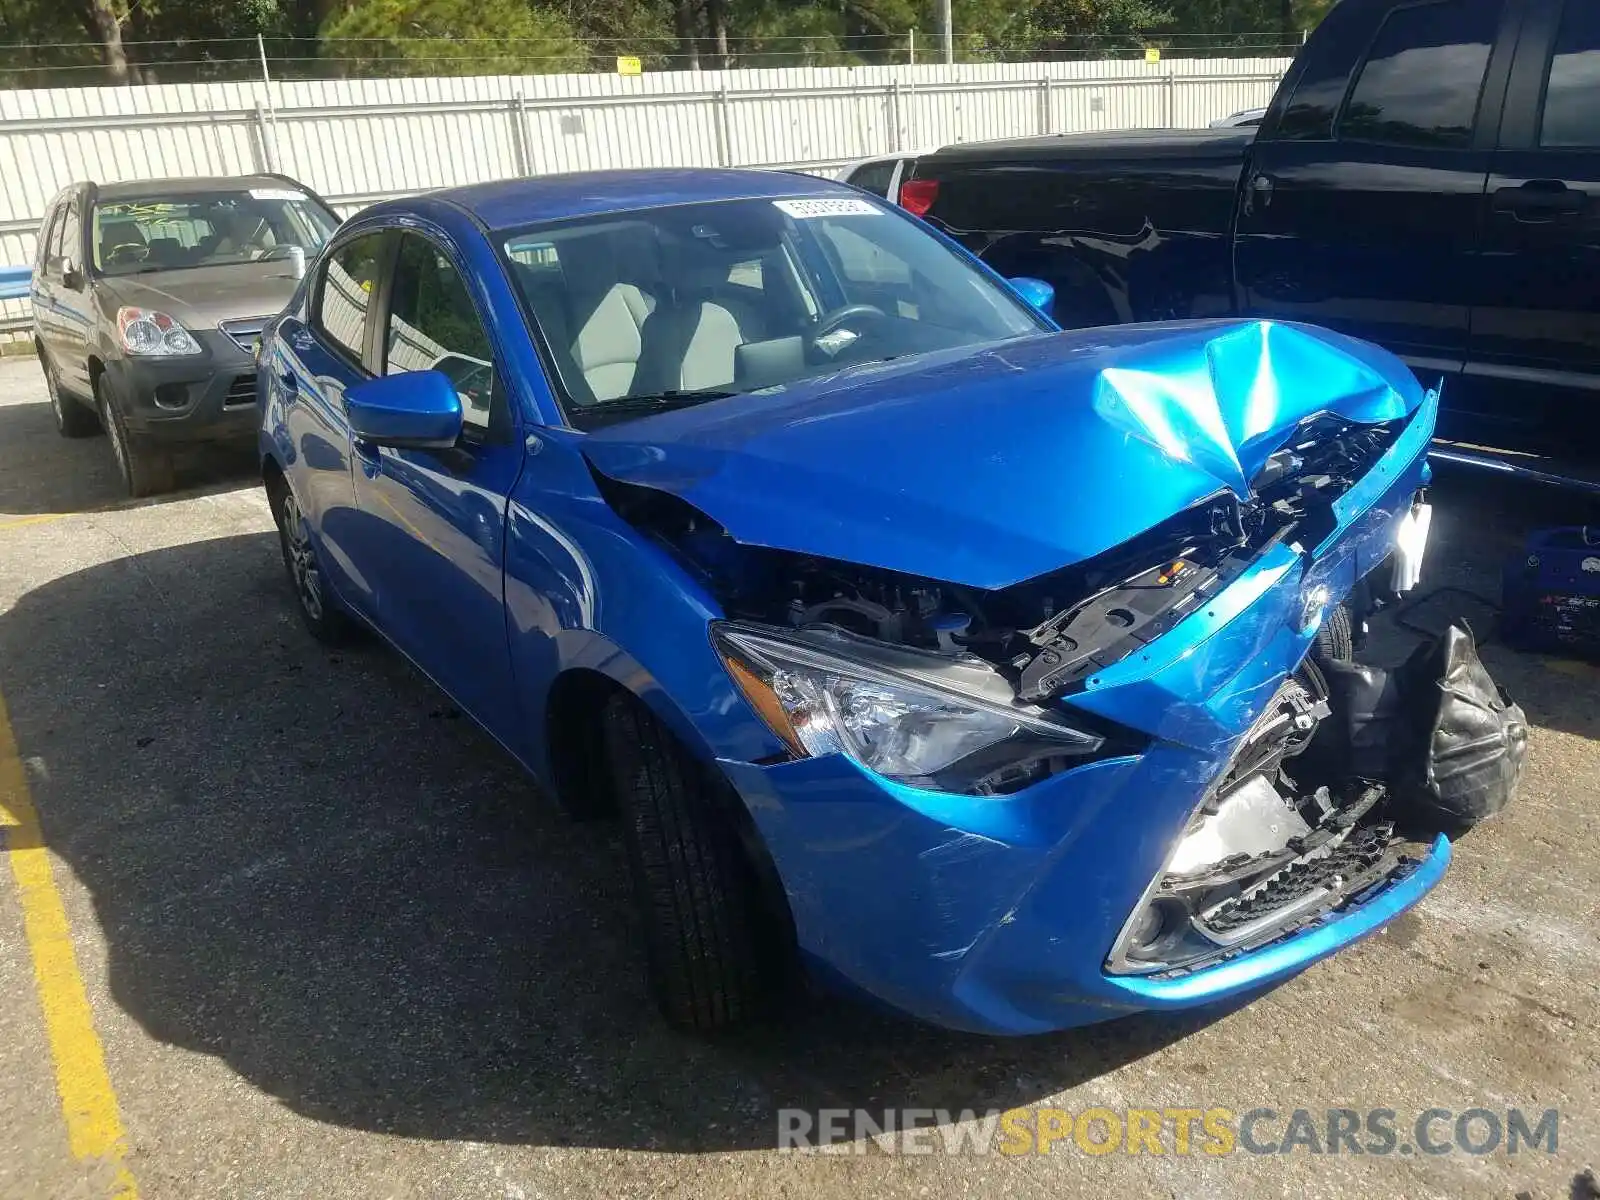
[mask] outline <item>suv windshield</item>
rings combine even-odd
[[[1046,327],[1036,314],[918,224],[865,197],[721,200],[549,224],[512,235],[503,246],[513,275],[553,362],[568,419],[579,429],[740,393],[776,388],[854,366],[1041,332]]]
[[[113,276],[289,258],[292,246],[302,248],[309,258],[326,240],[338,223],[321,205],[299,191],[287,188],[242,190],[175,197],[153,197],[98,203],[93,212],[93,252],[96,271]]]

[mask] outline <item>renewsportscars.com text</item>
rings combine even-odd
[[[1280,1109],[1266,1106],[1240,1110],[1217,1107],[1114,1108],[1092,1107],[1077,1111],[1042,1106],[988,1111],[903,1108],[872,1111],[862,1109],[778,1110],[777,1149],[859,1153],[981,1155],[1086,1154],[1202,1156],[1307,1154],[1410,1155],[1556,1153],[1559,1146],[1559,1110],[1429,1108],[1410,1115],[1386,1108]]]

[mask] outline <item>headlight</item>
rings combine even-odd
[[[975,795],[1005,794],[1098,755],[1105,743],[1101,736],[1069,725],[1045,710],[1016,704],[1012,685],[985,663],[891,646],[838,631],[790,631],[720,622],[713,626],[713,639],[735,684],[761,717],[798,757],[844,754],[869,770],[897,781],[934,790]]]
[[[122,345],[126,353],[143,356],[180,356],[201,354],[201,347],[191,333],[170,316],[162,312],[131,307],[123,307],[118,310],[117,322]]]

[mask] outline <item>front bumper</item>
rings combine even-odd
[[[801,949],[822,971],[903,1011],[947,1027],[994,1034],[1035,1034],[1146,1009],[1172,1009],[1217,1002],[1274,984],[1371,932],[1420,899],[1444,874],[1451,852],[1443,839],[1414,858],[1385,861],[1383,869],[1263,943],[1190,971],[1141,976],[1110,974],[1104,965],[1126,922],[1167,863],[1197,804],[1226,766],[1240,740],[1309,649],[1320,623],[1308,597],[1341,598],[1388,557],[1399,521],[1427,476],[1425,455],[1437,405],[1432,397],[1377,465],[1336,506],[1337,527],[1317,547],[1275,546],[1205,606],[1135,655],[1100,672],[1069,704],[1150,734],[1150,748],[1140,755],[1095,762],[1006,797],[961,797],[899,786],[836,756],[767,765],[723,760],[722,767],[744,799],[783,882]]]
[[[256,364],[250,354],[218,330],[194,331],[204,354],[169,358],[112,358],[106,364],[106,381],[113,391],[131,435],[159,442],[222,441],[252,444],[258,427],[256,400]]]

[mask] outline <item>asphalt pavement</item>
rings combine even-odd
[[[13,736],[10,795],[32,797],[37,837],[12,830],[0,881],[0,1197],[395,1197],[782,1196],[1531,1197],[1568,1200],[1600,1153],[1600,882],[1593,823],[1600,801],[1600,668],[1486,646],[1483,656],[1535,725],[1522,795],[1504,817],[1461,838],[1449,876],[1422,906],[1365,943],[1232,1011],[1124,1021],[1060,1035],[1005,1042],[939,1033],[841,999],[809,998],[770,1024],[724,1040],[681,1036],[663,1027],[644,991],[620,845],[611,827],[566,822],[444,696],[376,642],[329,654],[296,621],[263,496],[247,460],[215,464],[156,502],[120,503],[105,439],[60,440],[32,361],[0,361],[0,687]],[[1390,1154],[1294,1145],[1286,1152],[1087,1152],[1069,1135],[1045,1154],[951,1149],[935,1134],[930,1154],[852,1140],[828,1153],[778,1150],[779,1109],[1009,1110],[1038,1109],[1274,1110],[1257,1124],[1256,1147],[1282,1142],[1293,1111],[1394,1109],[1401,1137]],[[1566,519],[1561,501],[1476,479],[1445,479],[1424,584],[1458,587],[1415,614],[1424,622],[1455,606],[1490,619],[1500,564],[1529,525]],[[1452,1114],[1433,1128],[1448,1141],[1456,1113],[1559,1113],[1557,1147],[1427,1153],[1409,1139],[1414,1117],[1432,1108]],[[1380,651],[1402,654],[1408,634],[1380,629]],[[27,873],[47,860],[48,887]]]

